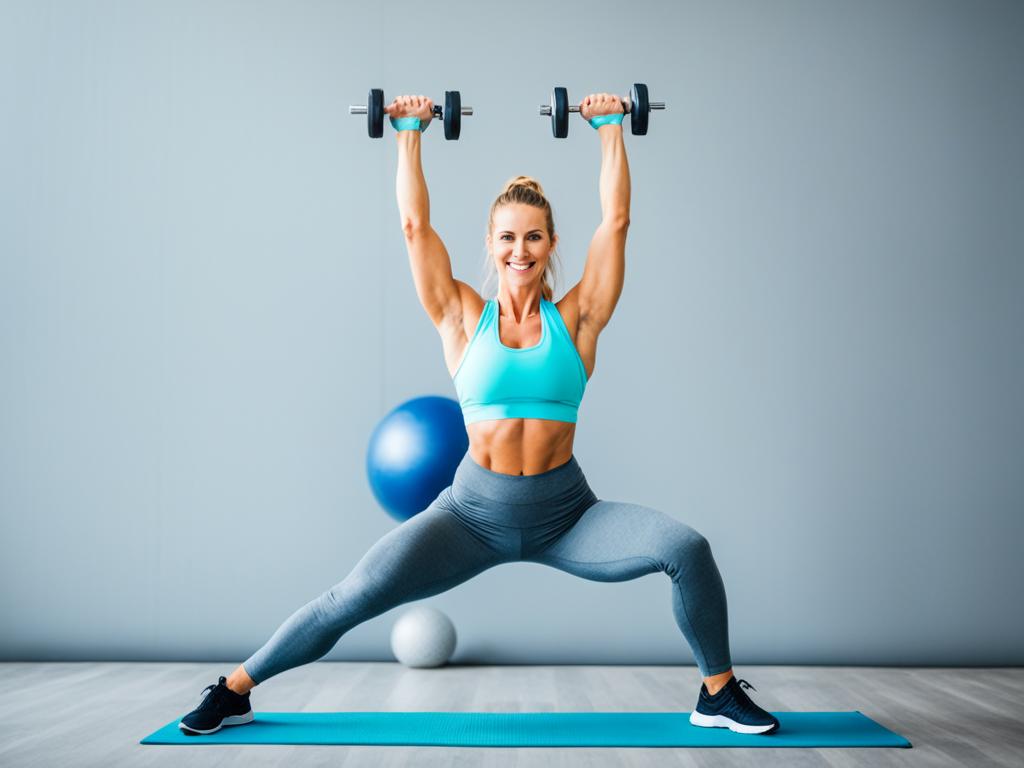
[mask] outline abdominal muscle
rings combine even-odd
[[[540,474],[563,465],[571,460],[576,423],[514,417],[510,419],[481,421],[466,425],[470,443],[469,449],[470,455],[479,465],[496,473],[526,476]]]

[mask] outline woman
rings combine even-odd
[[[400,96],[385,109],[398,133],[397,197],[415,284],[421,303],[441,335],[446,362],[462,407],[470,444],[452,482],[428,508],[398,526],[373,545],[344,580],[293,614],[265,645],[227,677],[205,689],[211,693],[178,725],[187,733],[212,733],[224,726],[252,721],[249,690],[278,673],[321,658],[353,627],[399,605],[441,593],[498,564],[524,561],[540,563],[596,581],[624,581],[661,570],[672,579],[673,614],[694,655],[704,679],[690,723],[748,733],[770,733],[778,729],[778,720],[752,702],[731,672],[725,590],[707,540],[693,529],[660,511],[632,504],[597,499],[572,453],[577,410],[595,363],[597,337],[609,321],[623,286],[625,241],[629,223],[630,183],[622,131],[623,104],[617,96],[596,93],[582,101],[580,114],[598,130],[603,155],[599,186],[603,219],[591,242],[582,280],[557,303],[552,303],[553,256],[557,242],[551,208],[538,183],[524,176],[512,180],[493,203],[485,241],[498,283],[497,297],[485,302],[470,286],[453,278],[448,253],[430,224],[428,195],[420,162],[420,133],[432,119],[432,102],[421,96]]]

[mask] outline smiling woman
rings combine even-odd
[[[185,732],[211,733],[225,723],[251,721],[247,695],[252,687],[283,671],[323,657],[348,630],[399,605],[442,593],[499,564],[531,561],[599,582],[626,581],[660,570],[672,580],[672,614],[692,650],[704,680],[691,724],[763,734],[778,729],[778,719],[753,703],[732,675],[725,589],[707,540],[699,532],[665,512],[632,503],[600,499],[590,487],[572,450],[579,407],[594,366],[598,333],[607,325],[622,290],[631,185],[621,129],[622,100],[609,94],[594,94],[580,105],[582,118],[611,117],[596,124],[601,148],[600,195],[602,219],[590,243],[582,280],[557,302],[553,302],[557,237],[551,207],[538,181],[521,175],[511,179],[491,205],[486,236],[489,279],[498,276],[497,292],[486,300],[452,275],[450,255],[430,221],[429,198],[420,160],[422,130],[432,117],[432,103],[423,96],[402,96],[386,108],[396,130],[399,156],[396,184],[399,211],[417,295],[440,334],[466,428],[469,444],[450,485],[428,506],[379,539],[341,582],[298,610],[230,678],[212,686],[210,701],[181,721]]]
[[[526,233],[526,240],[530,243],[538,243],[537,250],[547,254],[551,248],[538,247],[549,240],[553,246],[557,244],[552,209],[539,182],[527,176],[520,175],[508,181],[493,203],[490,209],[486,234],[492,248],[507,255],[499,264],[505,272],[524,271],[532,275],[535,269],[519,270],[516,266],[531,263],[506,251],[502,244],[514,243],[520,233],[503,227],[507,223],[501,215],[509,206],[528,206],[537,210],[543,218],[543,230],[533,229]],[[552,301],[559,271],[557,250],[551,259],[544,257],[541,267],[544,271],[541,281],[542,298]],[[483,264],[483,282],[481,289],[481,296],[492,295],[497,288],[499,262],[488,253]],[[540,263],[531,251],[530,255],[534,268]],[[496,213],[499,218],[500,231],[496,231]]]

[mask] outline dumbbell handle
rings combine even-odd
[[[349,105],[349,114],[367,114],[367,106],[363,105]],[[434,104],[432,114],[441,117],[443,113],[443,108],[439,105],[435,105]],[[463,115],[473,115],[473,108],[463,106],[459,112]]]
[[[652,110],[664,110],[666,107],[664,102],[649,102],[649,108]],[[545,116],[550,116],[552,109],[550,105],[542,105],[539,109],[539,114]],[[570,105],[567,112],[574,113],[579,113],[581,110],[579,106]],[[623,101],[626,115],[631,113],[631,105],[629,101]]]

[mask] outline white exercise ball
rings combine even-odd
[[[410,609],[401,615],[394,625],[391,634],[391,648],[397,660],[408,667],[421,668],[438,667],[448,662],[456,647],[456,633],[453,623],[444,613],[436,609],[424,606],[419,606]]]

